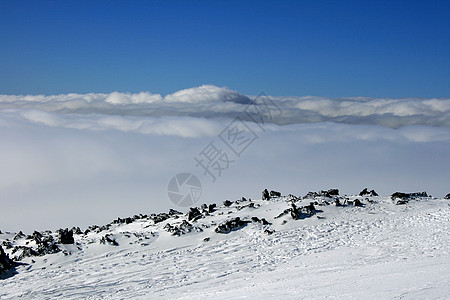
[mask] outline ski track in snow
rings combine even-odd
[[[218,211],[234,211],[230,214],[213,214],[215,224],[235,216],[248,217],[255,216],[264,217],[272,223],[275,233],[268,235],[262,232],[263,225],[252,223],[239,230],[223,235],[212,232],[215,226],[198,233],[189,233],[180,237],[158,235],[145,246],[122,246],[96,245],[79,251],[65,257],[61,254],[47,255],[54,258],[52,264],[39,261],[33,266],[28,264],[17,267],[18,274],[0,281],[0,299],[18,298],[27,299],[40,298],[84,298],[88,299],[163,298],[185,299],[210,298],[328,298],[409,299],[450,298],[450,288],[450,205],[447,200],[435,199],[423,201],[413,201],[403,206],[396,206],[388,202],[388,198],[376,197],[385,200],[362,207],[348,207],[342,208],[321,206],[323,219],[314,217],[302,220],[293,220],[289,218],[272,219],[289,206],[284,200],[269,202],[259,201],[261,208],[251,210],[247,208],[240,211],[222,207]],[[202,241],[206,237],[212,238],[209,242]],[[201,219],[192,224],[206,222]]]

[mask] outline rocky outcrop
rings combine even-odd
[[[269,223],[265,218],[260,219],[257,217],[253,217],[251,218],[253,222],[257,222],[262,224],[263,225],[271,225],[270,221]]]
[[[169,214],[165,213],[160,213],[158,214],[154,214],[149,217],[154,221],[155,225],[156,224],[164,221],[170,218],[171,216]]]
[[[57,232],[59,236],[58,237],[58,242],[61,244],[74,244],[74,242],[73,231],[66,228],[67,229],[59,229]]]
[[[1,245],[0,247],[0,273],[1,273],[12,268],[15,264],[4,251]]]
[[[360,199],[356,199],[353,201],[353,205],[356,206],[363,206],[363,205]]]
[[[225,200],[223,203],[224,206],[227,207],[231,206],[233,202],[232,202],[229,200]]]
[[[373,190],[372,190],[369,192],[367,188],[364,188],[359,194],[359,196],[369,196],[373,197],[380,196]]]
[[[216,208],[216,204],[210,204],[208,207],[208,213],[210,213],[214,212],[215,208]]]
[[[119,244],[111,234],[107,234],[101,238],[100,243],[103,244],[108,244],[114,246],[119,246]]]
[[[424,191],[425,192],[406,193],[400,192],[396,192],[391,195],[391,198],[394,203],[398,205],[408,204],[409,200],[419,198],[429,197],[429,195]]]
[[[262,200],[270,200],[270,195],[268,190],[266,189],[264,189],[262,193]]]
[[[275,219],[279,218],[285,215],[290,214],[293,219],[295,220],[304,219],[313,215],[317,212],[317,211],[313,203],[310,203],[309,205],[301,207],[297,207],[294,203],[291,203],[291,208],[285,209],[282,213],[275,217]]]
[[[191,207],[189,212],[188,213],[188,221],[195,221],[203,216],[199,209],[196,207]]]
[[[41,233],[35,230],[32,235],[27,236],[27,238],[35,242],[35,247],[29,246],[16,246],[12,249],[11,254],[16,254],[13,259],[17,261],[21,261],[23,259],[27,257],[42,256],[47,254],[51,254],[60,252],[61,250],[56,244],[53,237],[50,232],[45,233]]]
[[[450,193],[448,194],[443,198],[447,199],[450,199]]]
[[[281,197],[281,193],[277,191],[271,190],[270,193],[270,197],[273,198],[277,197]]]
[[[215,230],[216,233],[226,234],[234,230],[237,230],[242,228],[248,224],[250,222],[241,220],[239,217],[237,217],[223,223],[218,226]]]
[[[178,236],[189,233],[193,231],[195,231],[199,232],[203,231],[201,228],[194,226],[185,220],[183,220],[181,224],[177,226],[178,225],[173,225],[169,223],[167,223],[164,227],[165,230],[173,235]]]
[[[313,199],[316,197],[322,197],[333,198],[339,196],[339,190],[337,189],[330,189],[328,190],[322,190],[319,192],[309,192],[302,198],[305,199]]]

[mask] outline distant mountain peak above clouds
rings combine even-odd
[[[164,101],[177,102],[191,103],[206,102],[232,102],[242,104],[250,104],[251,102],[250,98],[226,87],[219,87],[212,85],[201,85],[203,86],[186,89],[181,90],[172,94],[166,96]]]

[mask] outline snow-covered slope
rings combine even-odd
[[[205,206],[183,214],[173,210],[166,214],[141,215],[117,220],[105,226],[93,226],[84,231],[74,228],[74,244],[70,244],[72,235],[68,231],[35,233],[28,235],[1,232],[0,242],[8,255],[20,259],[20,264],[10,271],[3,274],[0,283],[0,298],[131,298],[294,298],[394,298],[411,299],[448,298],[450,294],[450,203],[448,199],[398,194],[398,198],[374,196],[369,193],[362,196],[339,196],[335,189],[298,197],[291,195],[259,200],[244,199],[226,202],[221,207]]]

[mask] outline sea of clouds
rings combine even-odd
[[[263,95],[246,96],[227,88],[205,85],[164,96],[145,92],[135,94],[114,92],[109,94],[17,95],[0,95],[0,230],[13,230],[54,229],[76,225],[81,226],[105,223],[119,216],[164,211],[175,206],[167,197],[167,183],[176,173],[189,172],[199,177],[203,186],[202,196],[198,204],[248,197],[259,197],[263,188],[279,189],[284,193],[303,194],[309,191],[337,187],[344,193],[356,193],[366,186],[386,195],[399,190],[407,192],[425,190],[438,197],[449,193],[450,163],[450,98],[429,99],[419,98],[370,98],[278,97]],[[214,182],[193,160],[211,141],[224,152],[228,152],[232,162]],[[245,122],[256,137],[240,155],[234,155],[218,137],[236,117]]]

